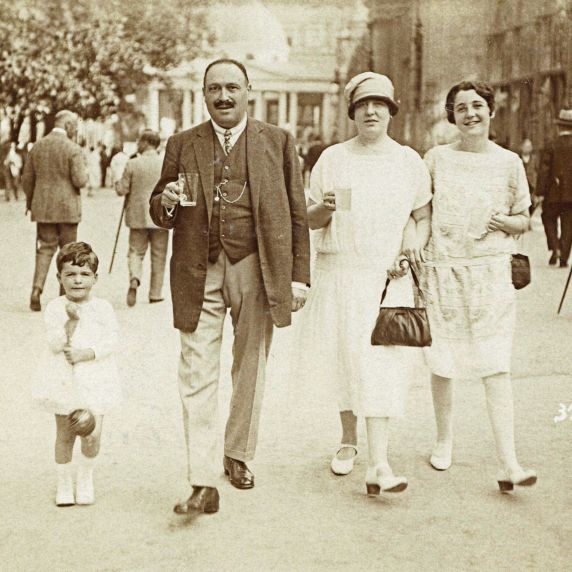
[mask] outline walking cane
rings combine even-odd
[[[561,310],[562,306],[564,302],[568,287],[570,283],[572,275],[572,268],[571,268],[566,282],[565,289],[564,289],[558,310],[557,314],[559,314]]]
[[[122,222],[126,206],[127,201],[127,197],[126,195],[123,205],[116,234],[113,252],[112,255],[109,269],[109,273],[111,273],[116,252],[118,241],[119,236],[122,224]]]

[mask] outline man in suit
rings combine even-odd
[[[162,291],[168,243],[168,230],[156,227],[149,214],[149,200],[154,187],[161,174],[162,160],[158,153],[161,138],[157,132],[150,130],[145,130],[138,141],[138,154],[128,161],[121,179],[116,186],[117,195],[126,196],[125,213],[125,223],[130,228],[128,261],[130,284],[127,296],[127,306],[135,306],[137,289],[141,282],[144,258],[149,244],[151,251],[151,274],[149,296],[149,303],[155,303],[163,300]]]
[[[173,255],[171,261],[171,288],[175,328],[180,329],[181,349],[178,375],[187,447],[188,477],[193,490],[188,500],[175,506],[175,513],[216,512],[219,506],[219,495],[216,487],[219,468],[216,457],[217,431],[217,393],[223,321],[229,307],[234,328],[232,377],[233,391],[225,433],[223,465],[232,485],[243,490],[254,487],[254,477],[246,463],[254,457],[265,378],[265,369],[274,325],[281,327],[291,324],[291,313],[304,305],[309,284],[309,234],[300,166],[292,136],[282,129],[246,117],[250,87],[246,70],[239,61],[224,59],[210,63],[205,72],[203,90],[211,121],[172,136],[167,143],[161,178],[154,190],[151,200],[151,214],[155,223],[165,228],[173,228]],[[179,205],[178,173],[197,172],[200,177],[196,207]]]
[[[552,251],[549,264],[554,265],[559,261],[560,267],[564,268],[568,267],[568,261],[572,247],[572,109],[562,109],[556,122],[558,129],[558,137],[548,145],[542,154],[537,184],[537,194],[543,197],[542,208],[542,219],[547,239],[548,249]],[[558,233],[558,224],[560,220],[560,237]]]
[[[77,240],[77,228],[81,218],[81,206],[80,189],[88,184],[88,173],[81,147],[75,141],[78,125],[78,118],[76,114],[66,109],[56,114],[54,127],[49,134],[34,145],[26,162],[22,179],[22,184],[26,197],[26,212],[31,210],[31,220],[37,222],[37,244],[33,285],[29,308],[34,311],[41,311],[40,296],[44,286],[52,258],[58,248]]]

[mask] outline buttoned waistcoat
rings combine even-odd
[[[273,322],[278,328],[291,324],[292,281],[310,283],[310,262],[309,233],[303,185],[299,162],[292,136],[280,128],[248,118],[246,130],[248,180],[262,276]],[[203,302],[208,259],[208,242],[214,195],[214,181],[213,148],[215,135],[210,121],[175,135],[168,140],[161,175],[150,200],[150,214],[156,225],[173,230],[173,244],[171,262],[171,289],[175,327],[183,331],[194,331],[197,326]],[[177,180],[178,172],[199,172],[201,190],[195,207],[177,207],[174,217],[169,218],[161,204],[161,194],[167,184]]]

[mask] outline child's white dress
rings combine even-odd
[[[73,366],[68,363],[63,352],[54,353],[54,349],[62,347],[66,339],[65,327],[68,317],[65,307],[69,301],[64,295],[48,303],[44,313],[48,342],[48,346],[41,357],[33,387],[33,401],[36,406],[51,413],[60,414],[67,414],[78,408],[88,408],[95,414],[103,414],[121,401],[121,391],[117,367],[114,355],[118,340],[118,324],[111,303],[94,297],[84,304],[79,305],[80,319],[71,341],[71,347],[79,349],[91,348],[95,354],[95,360],[81,362]]]

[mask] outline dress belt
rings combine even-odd
[[[465,266],[479,266],[488,265],[492,263],[509,262],[511,254],[509,253],[497,253],[499,254],[481,256],[469,258],[449,258],[445,260],[434,261],[428,260],[424,261],[423,265],[429,267],[448,267],[446,268]]]

